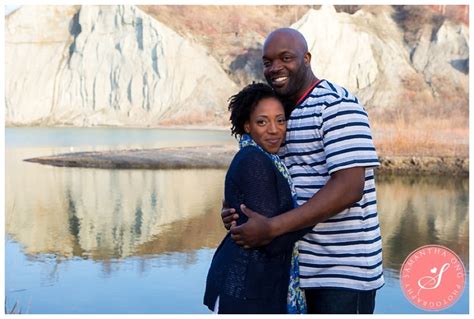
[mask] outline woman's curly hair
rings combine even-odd
[[[274,98],[280,101],[280,100],[273,90],[269,85],[262,83],[257,83],[253,83],[248,85],[239,92],[229,98],[229,104],[228,108],[231,113],[230,120],[232,125],[230,133],[236,137],[239,137],[246,133],[244,127],[245,122],[250,119],[250,115],[254,110],[259,102],[263,99],[268,98]]]

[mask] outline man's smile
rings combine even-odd
[[[288,76],[280,76],[276,77],[273,77],[271,78],[272,84],[273,85],[281,87],[282,86],[287,82],[288,78]]]

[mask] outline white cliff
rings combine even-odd
[[[432,85],[435,91],[441,90],[446,86],[447,82],[452,84],[459,88],[463,93],[467,94],[469,90],[468,75],[469,53],[469,32],[468,27],[461,25],[457,25],[449,21],[445,21],[437,31],[433,34],[431,28],[425,28],[422,40],[415,48],[412,54],[413,64],[417,71],[422,72],[426,81]]]
[[[5,79],[6,125],[68,125],[81,126],[108,125],[145,127],[168,123],[185,124],[195,123],[216,124],[228,123],[227,99],[239,89],[224,70],[232,60],[220,59],[220,64],[201,47],[195,43],[193,29],[182,33],[185,38],[134,6],[25,6],[6,17],[5,40]],[[335,11],[334,7],[326,5],[317,10],[311,9],[292,26],[305,34],[312,57],[312,66],[317,76],[344,86],[355,94],[374,113],[380,110],[383,118],[397,113],[400,109],[413,110],[422,116],[457,112],[462,117],[468,113],[469,81],[469,27],[446,20],[439,27],[427,22],[416,45],[407,46],[402,28],[394,21],[394,8],[390,6],[374,6],[364,7],[353,15]],[[262,79],[261,65],[250,61],[260,61],[259,49],[263,43],[257,43],[251,54],[239,57],[243,69],[234,69],[235,73],[249,73],[248,79]],[[248,50],[243,33],[256,32],[245,28],[239,32],[228,31],[236,36],[231,45]],[[207,43],[208,51],[217,45],[220,51],[233,51],[224,44],[215,44],[222,35],[214,35],[211,46]],[[186,24],[178,14],[176,24]]]
[[[133,6],[24,6],[7,17],[5,32],[6,88],[6,125],[71,125],[80,126],[103,125],[154,126],[165,120],[192,122],[220,120],[226,113],[226,100],[237,88],[214,58],[207,54],[204,49],[188,40]]]
[[[345,87],[357,95],[366,105],[377,108],[388,108],[395,109],[413,102],[407,92],[426,96],[433,94],[430,98],[435,98],[442,88],[433,84],[432,78],[450,78],[451,83],[467,97],[468,91],[468,73],[461,71],[468,58],[468,33],[467,28],[454,25],[446,21],[438,31],[436,40],[431,40],[431,27],[427,27],[428,34],[424,35],[412,56],[403,41],[403,34],[393,19],[391,8],[381,6],[376,13],[360,10],[352,15],[337,11],[331,6],[322,6],[320,10],[311,10],[292,26],[302,32],[307,40],[312,57],[312,67],[318,77],[327,79]]]

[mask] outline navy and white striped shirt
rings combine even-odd
[[[296,188],[299,206],[303,204],[325,185],[331,174],[339,170],[354,167],[366,167],[364,193],[362,199],[349,208],[318,224],[299,243],[300,280],[303,288],[316,288],[321,287],[344,288],[360,290],[368,290],[380,288],[384,283],[382,271],[382,245],[377,210],[373,167],[379,166],[379,161],[372,140],[367,114],[357,98],[341,87],[322,79],[313,89],[294,109],[289,119],[286,140],[280,151],[280,155],[289,170]]]

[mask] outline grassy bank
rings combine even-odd
[[[425,117],[409,118],[398,116],[393,116],[392,120],[382,119],[375,116],[371,120],[374,142],[379,156],[428,157],[447,157],[468,158],[469,154],[469,131],[468,118],[464,116],[454,116],[443,119]]]
[[[369,114],[374,142],[379,156],[424,157],[450,157],[467,158],[469,154],[469,124],[468,115],[458,111],[453,111],[449,114],[440,114],[440,107],[430,110],[434,115],[426,115],[428,111],[421,112],[417,108],[396,112],[385,112],[372,110]],[[185,121],[175,119],[160,123],[159,127],[187,129],[200,129],[200,128],[231,131],[227,117],[217,117],[195,118],[191,120],[187,117]]]

